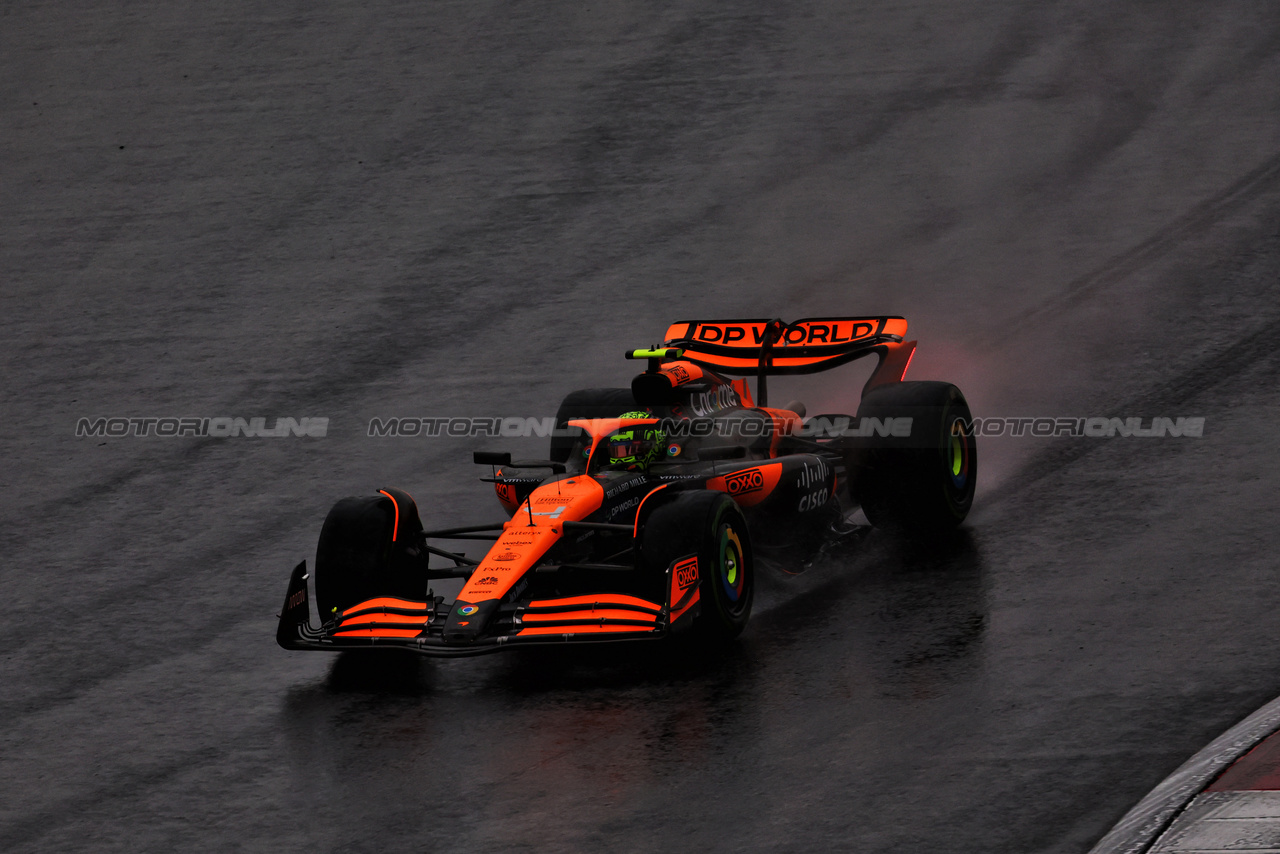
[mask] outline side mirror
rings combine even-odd
[[[483,465],[500,466],[510,468],[549,468],[556,474],[566,473],[566,466],[560,462],[548,460],[522,460],[513,462],[509,452],[497,452],[475,451],[473,455],[473,463]]]
[[[511,454],[508,452],[495,452],[477,451],[473,453],[473,463],[482,465],[507,466],[511,464]]]

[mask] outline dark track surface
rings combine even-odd
[[[0,362],[3,366],[0,673],[0,851],[537,850],[1082,852],[1183,758],[1280,691],[1277,417],[1280,413],[1280,12],[1275,3],[926,3],[676,4],[379,3],[364,5],[0,5]],[[795,579],[770,579],[748,633],[726,657],[691,664],[654,649],[399,663],[372,674],[352,660],[282,652],[272,635],[289,568],[312,552],[323,514],[336,498],[393,483],[414,492],[430,525],[490,520],[498,506],[466,461],[472,441],[365,438],[370,416],[546,415],[569,389],[629,380],[621,347],[647,345],[675,318],[856,313],[903,313],[922,342],[911,376],[957,381],[980,416],[1205,416],[1203,439],[984,440],[981,496],[964,538],[938,555],[911,554],[878,536]],[[76,439],[79,416],[329,416],[326,439]],[[812,411],[853,407],[860,377],[856,369],[802,389]]]

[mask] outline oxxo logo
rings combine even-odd
[[[684,590],[694,585],[698,580],[698,562],[696,556],[684,560],[676,564],[673,568],[677,585],[680,590]]]
[[[762,471],[758,468],[754,468],[743,471],[733,473],[725,476],[726,488],[730,495],[741,495],[759,490],[764,487],[764,479]]]

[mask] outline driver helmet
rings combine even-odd
[[[619,430],[607,437],[609,464],[636,471],[644,471],[652,461],[661,455],[665,443],[666,437],[656,424],[630,426]],[[652,414],[646,411],[633,411],[621,414],[621,419],[652,418]]]

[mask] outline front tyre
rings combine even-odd
[[[415,502],[406,492],[387,488],[374,496],[347,497],[337,502],[326,517],[317,546],[315,573],[316,598],[322,622],[339,612],[378,596],[388,596],[422,602],[426,593],[425,559],[419,548],[419,534],[423,530]]]
[[[698,614],[691,623],[693,633],[706,639],[724,641],[738,636],[748,623],[754,594],[754,558],[746,519],[738,505],[722,492],[697,490],[678,493],[652,512],[644,528],[641,544],[641,559],[645,570],[653,579],[665,581],[668,568],[676,561],[696,555],[698,570]]]

